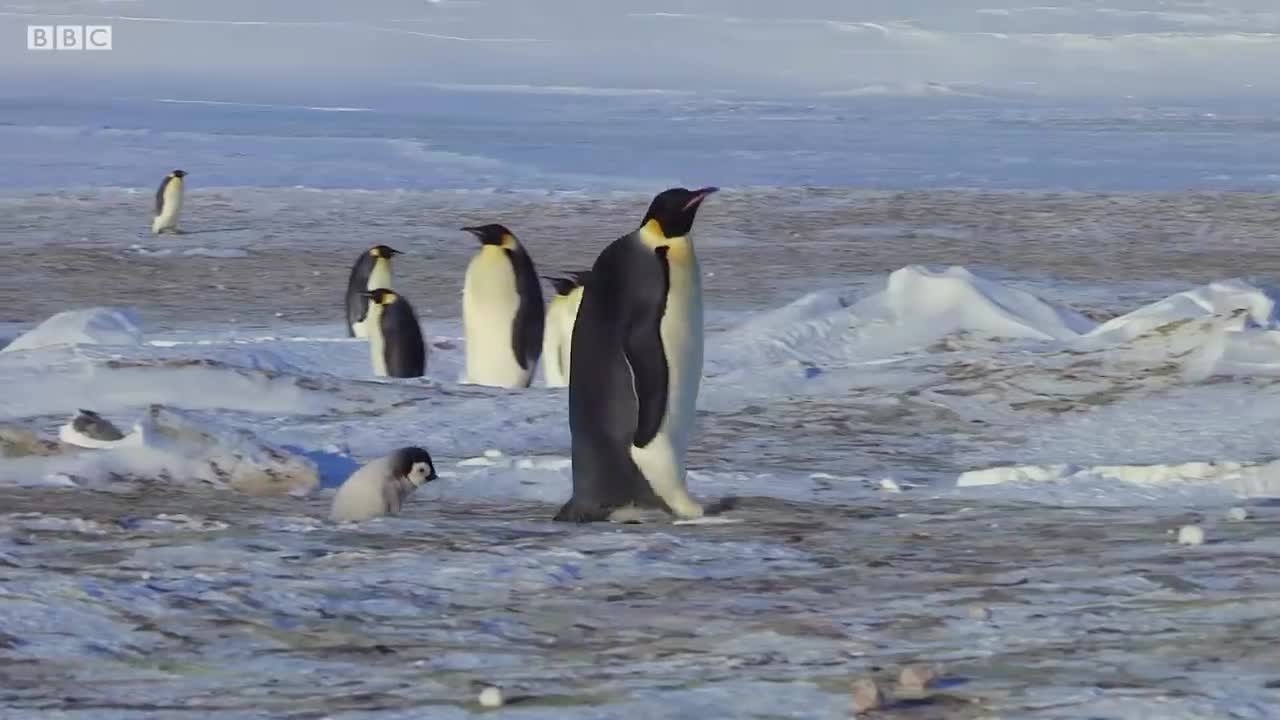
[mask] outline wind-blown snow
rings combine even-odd
[[[141,344],[142,335],[136,316],[126,311],[108,308],[94,308],[85,310],[65,311],[52,316],[30,331],[20,336],[4,348],[0,352],[16,352],[41,349],[53,346],[83,344],[128,346]]]

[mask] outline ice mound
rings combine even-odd
[[[1097,347],[1124,343],[1175,322],[1207,318],[1216,315],[1232,315],[1239,311],[1244,311],[1248,324],[1254,327],[1273,329],[1277,327],[1276,291],[1261,288],[1239,278],[1212,283],[1176,294],[1101,324],[1088,334],[1083,343]]]
[[[250,431],[221,426],[160,405],[152,405],[117,448],[97,450],[75,450],[45,457],[26,457],[0,462],[0,484],[90,486],[121,480],[158,481],[179,484],[204,483],[258,496],[299,495],[309,493],[319,482],[319,469],[311,460],[258,440]]]
[[[987,337],[1068,341],[1092,330],[1095,325],[1091,320],[1071,310],[1053,305],[1032,294],[974,274],[963,267],[954,266],[938,272],[914,264],[890,273],[886,289],[855,304],[852,311],[857,315],[873,317],[898,325],[914,325],[936,338],[964,331]]]
[[[96,345],[135,346],[143,343],[142,331],[136,316],[132,311],[115,308],[98,307],[79,310],[64,311],[54,315],[26,333],[17,338],[0,352],[5,353],[67,345]]]
[[[1261,498],[1280,497],[1280,460],[1263,464],[1231,462],[1195,462],[1147,465],[1099,465],[1091,466],[1064,464],[1004,466],[965,472],[956,481],[957,488],[982,488],[999,486],[1030,491],[1026,499],[1042,502],[1057,503],[1061,502],[1110,504],[1128,502],[1139,496],[1146,500],[1166,499],[1197,502],[1230,501],[1242,498]]]

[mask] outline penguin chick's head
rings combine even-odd
[[[374,303],[378,305],[388,305],[393,303],[399,298],[393,290],[379,288],[361,294],[367,297]]]
[[[666,190],[654,197],[641,224],[642,227],[652,221],[656,221],[664,237],[673,238],[686,236],[691,229],[698,209],[704,199],[719,189],[715,187],[707,187],[696,190],[690,190],[683,188],[674,188]]]
[[[518,248],[518,242],[515,236],[505,226],[498,224],[489,224],[481,226],[464,227],[463,230],[476,236],[483,245],[492,245],[499,246],[505,249],[512,250]]]
[[[377,258],[390,259],[393,255],[403,254],[399,251],[385,245],[378,245],[371,248],[368,252],[372,257]]]
[[[180,169],[176,169],[172,171],[171,176],[178,178],[183,178],[187,174],[186,171]]]
[[[565,277],[542,276],[547,280],[551,282],[557,294],[563,296],[569,295],[575,288],[583,285],[587,276],[590,271],[577,271],[568,273]]]
[[[411,446],[397,449],[391,455],[391,470],[395,478],[404,478],[417,487],[438,478],[430,454],[423,448]]]

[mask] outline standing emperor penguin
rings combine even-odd
[[[184,178],[187,173],[179,168],[165,176],[155,194],[155,207],[152,228],[152,232],[157,235],[167,230],[174,233],[179,232],[177,225],[183,202]]]
[[[401,252],[385,245],[377,245],[360,255],[351,269],[345,300],[348,332],[350,337],[362,338],[367,337],[367,330],[364,324],[368,303],[367,291],[391,287],[391,258]]]
[[[541,352],[545,320],[542,292],[533,261],[514,235],[502,225],[491,224],[482,226],[462,228],[477,237],[483,244],[466,269],[463,291],[463,318],[465,341],[465,381],[469,383],[511,388],[528,387]]]
[[[571,343],[574,324],[582,298],[583,286],[589,271],[577,271],[563,278],[548,278],[557,293],[548,301],[542,353],[542,364],[546,386],[551,387],[563,387],[568,385]]]
[[[669,189],[655,196],[637,230],[614,241],[601,252],[590,271],[572,335],[569,407],[572,450],[573,496],[554,517],[559,521],[589,522],[610,519],[616,510],[658,507],[684,520],[702,517],[705,509],[687,493],[685,458],[693,426],[703,361],[703,318],[700,269],[689,234],[699,206],[716,188]]]
[[[412,307],[407,300],[392,290],[384,288],[364,292],[369,299],[368,314],[365,322],[368,335],[372,368],[375,376],[407,378],[424,376],[426,364],[426,347],[422,338],[420,326]]]

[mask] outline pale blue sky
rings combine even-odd
[[[1055,7],[1042,6],[1043,0],[439,0],[19,0],[0,0],[1,83],[50,85],[109,79],[167,89],[218,84],[242,88],[284,83],[364,90],[407,83],[573,85],[774,94],[939,92],[1028,93],[1056,96],[1139,96],[1272,95],[1280,88],[1280,6],[1273,0],[1106,0],[1064,0]],[[115,49],[109,53],[35,53],[24,50],[26,24],[109,23],[115,28]]]

